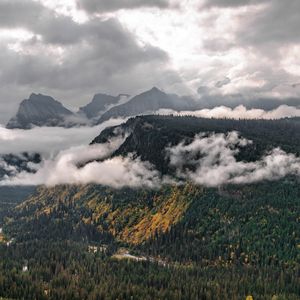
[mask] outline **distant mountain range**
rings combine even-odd
[[[136,116],[141,114],[152,113],[163,108],[177,110],[194,110],[198,108],[196,101],[188,97],[180,97],[174,94],[167,94],[155,87],[130,99],[130,95],[122,94],[115,96],[99,93],[94,96],[91,102],[84,106],[79,108],[78,112],[73,112],[64,107],[61,103],[51,97],[40,94],[31,94],[29,98],[21,102],[17,114],[8,123],[6,127],[11,129],[14,128],[29,129],[35,126],[50,126],[69,127],[79,125],[83,123],[95,124],[99,124],[111,118]]]
[[[134,116],[147,113],[152,113],[160,109],[187,110],[194,110],[200,107],[199,106],[194,99],[187,97],[180,97],[175,94],[167,94],[154,86],[151,90],[147,91],[136,96],[131,99],[127,102],[123,104],[116,106],[112,108],[106,112],[99,118],[98,123],[102,123],[102,122],[114,117],[125,117]]]
[[[99,93],[94,96],[91,102],[84,106],[79,108],[79,112],[78,113],[85,116],[89,119],[97,119],[101,117],[101,115],[114,106],[120,104],[128,99],[130,96],[126,94],[121,94],[117,96],[113,96],[105,94]]]
[[[280,102],[275,99],[265,99],[255,100],[251,102],[241,103],[238,98],[230,99],[224,104],[224,100],[216,98],[196,100],[188,96],[181,97],[175,94],[168,94],[153,86],[153,88],[131,98],[126,94],[122,94],[115,96],[100,93],[95,95],[90,103],[84,106],[79,108],[78,112],[73,112],[66,108],[59,102],[52,97],[39,94],[31,94],[29,98],[22,101],[16,115],[8,123],[6,127],[11,129],[14,128],[29,129],[35,126],[48,126],[71,127],[85,124],[94,125],[99,124],[112,118],[137,116],[138,115],[154,113],[160,109],[171,109],[177,111],[185,110],[190,111],[206,108],[211,108],[216,106],[225,105],[232,108],[244,103],[247,108],[259,108],[267,110],[271,110],[283,104],[295,106],[300,106],[300,99],[289,99]]]

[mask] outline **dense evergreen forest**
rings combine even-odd
[[[300,197],[299,178],[291,176],[275,181],[263,181],[253,184],[220,186],[216,188],[203,187],[187,182],[182,185],[164,185],[158,189],[132,188],[115,189],[98,185],[39,187],[25,202],[19,199],[2,211],[0,242],[0,298],[11,299],[208,299],[250,299],[293,300],[300,299]],[[175,144],[182,140],[192,138],[197,132],[226,132],[234,129],[253,141],[249,148],[239,154],[239,160],[253,161],[270,148],[279,146],[285,150],[300,155],[300,123],[298,119],[289,119],[277,121],[261,121],[205,120],[187,117],[181,118],[150,116],[131,119],[122,127],[131,134],[114,155],[136,152],[159,167],[162,172],[168,172],[168,165],[162,152],[168,143]],[[115,127],[104,131],[94,142],[104,142],[116,132]]]
[[[4,218],[9,210],[17,205],[23,201],[34,192],[35,188],[36,187],[28,186],[0,186],[0,228],[1,226]]]
[[[244,299],[250,294],[256,299],[300,299],[300,227],[299,223],[300,199],[299,184],[295,178],[289,178],[275,183],[262,183],[240,187],[230,186],[219,189],[210,189],[198,187],[189,184],[183,187],[165,187],[157,191],[121,189],[117,191],[99,186],[73,187],[63,186],[50,189],[40,189],[35,195],[8,214],[4,233],[13,240],[9,246],[2,244],[0,248],[2,258],[0,265],[0,294],[8,298],[43,299],[232,299]],[[125,256],[117,258],[115,254],[125,248],[133,256],[128,261]],[[29,267],[24,271],[23,266]]]

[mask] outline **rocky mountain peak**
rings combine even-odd
[[[32,93],[28,99],[23,100],[20,104],[16,115],[8,122],[7,127],[11,129],[14,128],[28,129],[34,126],[64,126],[65,118],[73,116],[73,113],[62,105],[60,102],[49,96],[41,94]]]

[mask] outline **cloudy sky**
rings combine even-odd
[[[236,95],[247,98],[272,97],[283,98],[300,96],[300,65],[299,61],[300,45],[300,0],[294,0],[139,0],[0,0],[0,123],[5,122],[15,111],[19,102],[33,92],[48,94],[63,102],[70,109],[88,102],[96,92],[136,94],[155,85],[169,92],[198,95],[209,94],[213,95],[218,94],[225,96]]]

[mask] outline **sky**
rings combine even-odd
[[[220,95],[226,100],[234,95],[246,99],[258,99],[262,97],[275,97],[281,99],[300,96],[300,65],[299,61],[300,45],[299,29],[300,25],[300,0],[152,0],[0,0],[0,123],[5,123],[15,112],[19,103],[33,92],[51,95],[69,108],[74,109],[90,101],[94,93],[103,92],[115,95],[122,93],[133,95],[156,86],[168,92],[198,97]]]

